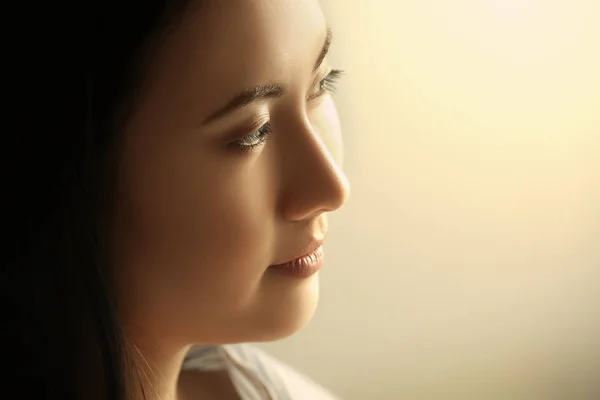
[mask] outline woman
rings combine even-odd
[[[341,137],[336,110],[329,93],[342,71],[333,70],[325,58],[332,36],[316,0],[111,1],[56,4],[52,2],[4,4],[2,14],[17,24],[4,33],[4,145],[5,239],[3,243],[2,302],[5,308],[4,342],[8,348],[3,363],[11,368],[2,391],[8,398],[35,399],[303,399],[334,398],[324,390],[246,343],[285,338],[305,325],[315,310],[318,294],[318,269],[322,263],[322,244],[327,232],[326,213],[339,209],[348,199],[348,183],[341,170]]]

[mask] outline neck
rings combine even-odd
[[[167,345],[164,340],[159,346],[154,342],[138,340],[135,345],[132,345],[133,356],[137,361],[142,386],[144,390],[145,400],[181,400],[178,383],[182,365],[185,357],[190,347],[189,345]]]

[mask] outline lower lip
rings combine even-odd
[[[323,265],[324,254],[322,246],[311,253],[287,263],[270,266],[269,269],[280,274],[300,279],[307,278],[315,274]]]

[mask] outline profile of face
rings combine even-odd
[[[337,73],[322,56],[329,35],[327,25],[317,0],[231,0],[207,2],[187,13],[180,26],[164,40],[149,71],[148,85],[125,131],[120,150],[119,182],[111,241],[115,283],[125,328],[139,335],[158,335],[185,343],[226,343],[272,340],[292,334],[306,324],[315,312],[318,296],[318,274],[302,278],[279,273],[268,267],[297,258],[311,242],[323,240],[327,233],[327,214],[340,208],[348,199],[349,185],[341,169],[341,135],[336,109],[328,89]]]

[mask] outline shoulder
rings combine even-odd
[[[251,371],[277,394],[276,398],[290,399],[339,400],[333,394],[294,368],[278,360],[253,344],[236,344],[222,346],[223,351],[232,359],[232,361]]]

